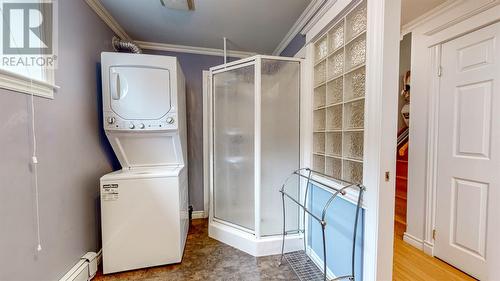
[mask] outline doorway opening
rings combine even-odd
[[[407,212],[407,195],[408,173],[408,159],[410,115],[410,110],[411,75],[410,71],[411,65],[411,33],[407,33],[400,42],[399,86],[400,92],[398,100],[398,133],[396,157],[396,182],[395,192],[396,196],[395,201],[395,238],[402,239],[403,235],[406,230]]]

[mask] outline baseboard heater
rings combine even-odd
[[[88,281],[92,279],[96,275],[98,266],[98,261],[100,255],[94,252],[89,252],[83,256],[78,262],[78,263],[73,266],[59,281]]]

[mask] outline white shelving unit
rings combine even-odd
[[[343,17],[315,43],[313,122],[313,169],[326,175],[356,183],[361,183],[363,179],[363,147],[364,141],[365,90],[366,33],[367,22],[366,11],[366,1],[363,1],[350,11]]]

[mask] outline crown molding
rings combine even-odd
[[[273,52],[272,55],[280,55],[281,53],[295,37],[298,33],[299,34],[304,27],[309,21],[312,18],[325,2],[327,0],[312,0],[294,24],[279,44]]]
[[[472,10],[465,14],[452,20],[433,29],[426,32],[425,35],[429,36],[433,35],[450,27],[466,20],[472,17],[490,9],[500,4],[500,0],[491,0],[483,5],[476,8],[476,9]],[[456,1],[458,2],[462,2],[463,0],[461,1]]]
[[[303,28],[301,31],[301,35],[306,35],[315,25],[337,2],[337,0],[325,0],[323,4],[322,4],[311,18]],[[350,2],[350,6],[356,4],[362,0],[354,0]]]
[[[106,24],[114,33],[122,39],[132,41],[132,39],[126,32],[113,17],[105,8],[102,4],[100,0],[85,0],[85,1],[90,7]]]
[[[151,42],[141,41],[134,41],[143,49],[161,51],[165,51],[174,52],[195,54],[215,56],[223,56],[225,52],[221,49],[200,47],[181,45]],[[244,58],[256,55],[256,53],[239,51],[227,51],[227,56],[229,57]]]
[[[84,0],[90,7],[106,24],[114,33],[122,39],[125,40],[133,41],[139,45],[142,49],[183,53],[187,53],[204,55],[219,56],[223,56],[224,52],[222,49],[208,48],[180,45],[162,43],[141,41],[137,41],[132,39],[113,17],[102,4],[100,0]],[[229,50],[227,53],[228,57],[244,58],[255,55],[257,53],[238,51],[233,51]]]
[[[466,0],[448,0],[431,10],[402,26],[401,31],[401,37],[411,32],[416,28],[425,23],[439,16],[453,8],[463,4]],[[441,25],[425,33],[425,35],[432,35],[447,28],[467,19],[474,16],[495,6],[500,4],[500,0],[491,0],[483,5],[451,21]]]
[[[450,9],[464,2],[464,0],[449,0],[445,2],[432,9],[416,18],[405,24],[401,28],[401,37],[413,31],[417,27],[433,18],[438,16]]]

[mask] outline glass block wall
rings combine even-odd
[[[324,174],[345,180],[350,182],[361,183],[363,178],[363,168],[364,120],[365,108],[364,104],[365,94],[366,25],[366,0],[349,12],[315,43],[313,122],[313,169]]]

